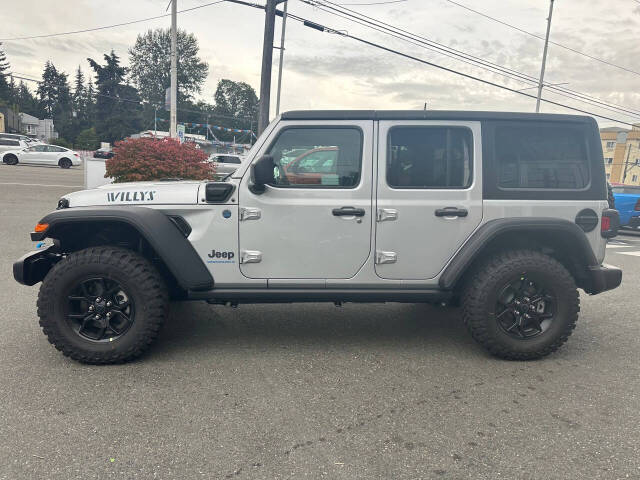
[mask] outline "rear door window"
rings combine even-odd
[[[467,128],[461,127],[401,127],[392,127],[389,134],[387,160],[387,184],[393,188],[432,189],[465,189],[471,186],[472,180],[473,146],[472,132]]]
[[[588,188],[590,181],[590,169],[586,143],[583,132],[578,128],[560,125],[525,125],[521,126],[498,126],[495,132],[495,156],[498,173],[498,187],[502,189],[545,189],[578,190]]]

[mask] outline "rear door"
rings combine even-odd
[[[481,133],[480,122],[398,121],[380,121],[379,130],[376,241],[376,274],[382,278],[415,280],[435,278],[482,220]]]

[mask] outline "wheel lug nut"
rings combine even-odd
[[[94,318],[97,320],[99,320],[101,317],[98,313]]]
[[[93,311],[95,309],[94,305],[90,305],[89,307],[89,311]]]
[[[96,302],[100,302],[102,300],[101,297],[97,297],[96,300]]]
[[[110,301],[109,300],[106,304],[107,307],[111,307],[112,306],[112,302]]]

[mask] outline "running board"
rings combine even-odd
[[[452,292],[434,289],[399,289],[395,290],[365,289],[241,289],[214,289],[209,291],[190,291],[187,297],[191,300],[204,300],[214,303],[226,304],[247,303],[283,303],[306,302],[341,302],[374,303],[392,302],[407,303],[425,303],[447,302],[452,296]]]

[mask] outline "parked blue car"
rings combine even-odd
[[[621,185],[612,187],[615,203],[615,209],[617,209],[619,213],[621,227],[629,227],[636,228],[640,227],[640,186],[625,186]]]

